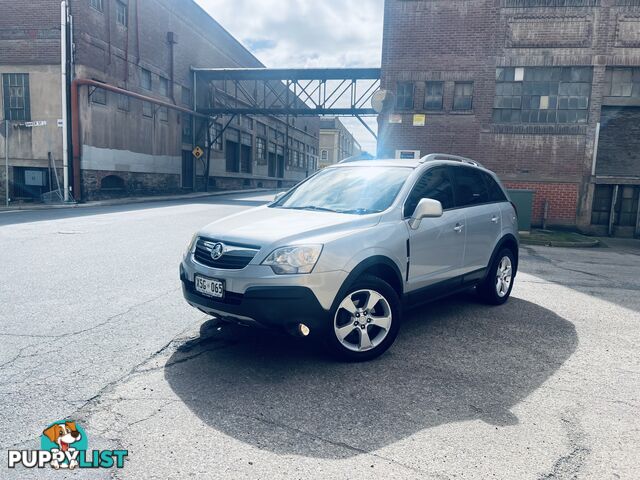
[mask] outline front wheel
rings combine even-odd
[[[330,350],[340,358],[349,361],[366,361],[377,357],[384,353],[394,342],[399,330],[401,317],[400,301],[396,292],[389,284],[376,277],[366,276],[359,280],[349,289],[336,308],[333,317],[333,326],[328,333],[328,342]]]
[[[478,286],[478,291],[483,301],[493,305],[500,305],[505,303],[508,299],[511,293],[513,287],[515,259],[512,251],[508,249],[502,249],[499,253],[490,267],[486,279]]]

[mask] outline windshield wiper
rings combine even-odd
[[[363,208],[357,208],[359,209],[341,210],[336,211],[337,213],[350,214],[364,215],[367,214],[380,213],[380,210],[374,210]]]
[[[311,206],[293,207],[285,207],[283,208],[288,208],[296,210],[305,210],[318,211],[322,211],[336,213],[336,210],[331,209],[323,207],[313,206],[309,205]]]

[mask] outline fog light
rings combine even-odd
[[[304,337],[306,337],[310,334],[310,330],[309,327],[304,324],[300,323],[298,326],[298,330],[300,334]]]

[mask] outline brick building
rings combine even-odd
[[[640,0],[385,0],[382,86],[396,93],[394,110],[380,117],[380,153],[393,156],[401,150],[450,153],[473,157],[498,173],[509,188],[534,190],[533,224],[542,225],[546,209],[546,224],[572,226],[591,232],[630,236],[640,234],[638,207],[640,192]]]
[[[193,68],[231,67],[264,67],[259,61],[192,0],[68,0],[69,12],[72,18],[68,38],[74,47],[68,78],[92,80],[146,97],[149,101],[110,90],[85,85],[79,88],[78,111],[69,110],[70,120],[75,116],[79,126],[78,148],[81,197],[85,200],[121,195],[181,192],[203,187],[207,177],[211,188],[275,187],[295,184],[316,168],[319,137],[318,118],[220,117],[211,122],[172,107],[190,110],[194,108],[194,92],[198,92],[197,105],[207,107],[208,84],[194,86]],[[14,199],[37,199],[52,187],[53,164],[62,178],[62,132],[57,123],[62,117],[61,84],[61,9],[59,0],[36,0],[28,2],[0,0],[0,67],[3,94],[0,103],[3,118],[10,118],[10,196]],[[196,145],[206,150],[207,122],[212,145],[209,175],[205,176],[205,157],[197,161],[191,153]],[[47,121],[46,126],[29,128],[28,121]],[[0,177],[0,193],[4,193],[4,179]],[[0,151],[4,152],[4,137],[0,137]]]
[[[319,167],[322,168],[337,163],[346,158],[357,155],[361,153],[360,145],[350,132],[344,125],[338,117],[320,118],[320,144]]]

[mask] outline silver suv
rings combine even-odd
[[[322,336],[332,351],[347,360],[368,360],[380,355],[392,345],[399,331],[403,309],[474,287],[485,302],[496,305],[504,303],[510,295],[518,264],[517,212],[496,175],[469,159],[434,153],[419,160],[373,160],[335,165],[318,172],[269,204],[215,221],[195,234],[180,266],[184,297],[190,305],[222,320],[282,329],[304,336]]]

